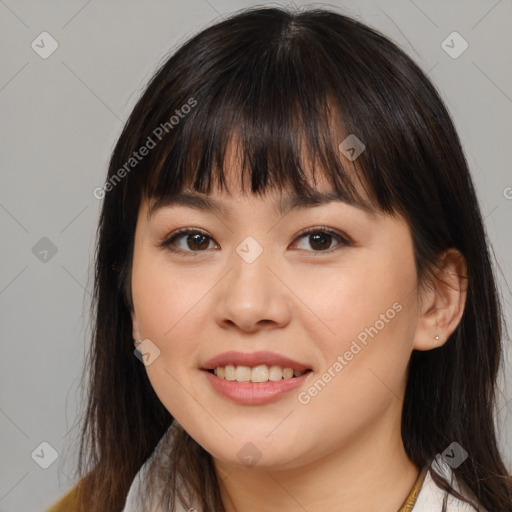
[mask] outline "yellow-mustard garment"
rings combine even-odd
[[[78,488],[75,486],[66,494],[48,509],[44,512],[75,512],[77,505],[77,496],[76,492]]]
[[[44,512],[75,512],[77,505],[77,497],[76,493],[77,487],[75,486],[66,494],[48,509]],[[397,512],[412,512],[413,508],[422,485],[426,474],[427,468],[424,468],[420,473],[409,494],[403,504]]]
[[[419,493],[421,489],[426,476],[427,471],[428,467],[424,467],[420,472],[417,479],[412,488],[409,494],[403,504],[397,512],[412,512],[417,499]]]

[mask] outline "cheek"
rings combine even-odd
[[[316,379],[301,397],[300,403],[305,405],[307,428],[314,430],[319,421],[332,429],[340,428],[340,420],[344,426],[340,430],[340,437],[360,430],[366,423],[377,420],[390,406],[399,404],[405,386],[407,365],[410,357],[415,316],[414,300],[407,287],[408,280],[404,280],[404,286],[387,290],[375,288],[378,283],[368,275],[368,279],[374,286],[370,294],[362,294],[356,283],[348,293],[339,292],[338,304],[342,303],[343,309],[338,310],[338,316],[331,324],[336,335],[322,337],[323,367]]]
[[[141,257],[134,260],[132,276],[132,286],[135,310],[139,324],[141,336],[150,340],[157,346],[160,352],[159,357],[151,364],[145,367],[147,374],[153,388],[160,400],[176,419],[185,421],[190,415],[190,394],[195,383],[191,378],[192,372],[196,372],[199,358],[201,334],[204,329],[200,322],[192,320],[202,317],[201,308],[204,302],[204,280],[187,279],[178,272],[172,272],[168,265],[153,258],[150,264],[144,263],[150,261]]]
[[[135,309],[141,330],[141,334],[145,337],[163,343],[167,343],[174,338],[175,333],[180,331],[181,324],[187,323],[187,315],[194,315],[194,310],[204,295],[205,291],[201,282],[189,277],[185,279],[158,258],[146,258],[143,252],[139,258],[134,257],[134,261],[132,273],[132,291]]]
[[[312,416],[336,423],[332,416],[335,411],[343,418],[350,410],[350,419],[345,419],[356,428],[359,421],[382,413],[387,406],[403,393],[406,377],[406,371],[411,352],[416,318],[416,271],[411,248],[400,253],[393,252],[376,254],[369,253],[354,262],[338,281],[330,285],[324,299],[315,301],[315,305],[324,307],[318,313],[319,317],[328,319],[327,323],[333,332],[325,334],[320,340],[324,366],[317,389],[312,389],[311,408]]]
[[[405,250],[401,253],[391,252],[362,251],[337,272],[338,278],[333,280],[333,272],[318,275],[319,281],[326,284],[322,287],[316,286],[308,299],[313,306],[316,318],[322,320],[324,333],[321,338],[326,352],[332,357],[348,350],[353,340],[359,340],[363,346],[370,347],[370,341],[380,339],[379,345],[391,349],[406,345],[411,336],[411,328],[415,321],[416,273],[411,247],[409,252]]]
[[[132,275],[132,291],[135,309],[142,337],[151,340],[160,350],[159,358],[145,368],[153,389],[160,400],[178,421],[188,424],[193,414],[201,415],[201,410],[194,410],[194,403],[190,401],[190,394],[193,390],[190,379],[190,370],[198,370],[194,366],[199,346],[201,326],[190,320],[199,316],[200,301],[204,294],[204,281],[187,278],[169,268],[169,265],[153,256],[150,261],[149,256],[142,251],[134,256]]]

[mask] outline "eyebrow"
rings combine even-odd
[[[208,196],[182,192],[177,194],[161,197],[151,204],[148,210],[148,218],[150,218],[159,210],[163,208],[171,208],[175,206],[183,206],[207,212],[230,219],[234,216],[232,209],[227,207],[219,201]],[[274,209],[278,214],[283,216],[292,211],[315,207],[335,202],[343,203],[358,208],[364,212],[371,218],[375,217],[376,213],[376,209],[367,203],[355,202],[351,203],[343,199],[337,194],[333,192],[322,193],[314,190],[310,195],[306,196],[294,195],[285,196],[275,203]]]

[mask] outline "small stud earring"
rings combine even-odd
[[[436,335],[435,338],[436,342],[437,341],[440,339],[438,335]]]

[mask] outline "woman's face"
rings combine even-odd
[[[407,366],[419,325],[417,278],[410,230],[403,218],[371,214],[337,200],[314,206],[307,205],[282,213],[277,209],[282,200],[286,207],[288,194],[274,192],[262,197],[243,195],[237,187],[232,195],[216,192],[202,198],[222,209],[216,210],[176,203],[160,207],[149,218],[147,202],[140,207],[136,231],[132,269],[133,337],[145,340],[141,351],[146,354],[148,376],[159,399],[181,426],[220,463],[234,468],[254,465],[277,469],[295,468],[350,446],[354,440],[387,425],[399,437],[400,416]],[[166,246],[161,244],[182,227],[200,233],[180,234]],[[324,181],[317,182],[318,192],[331,192]],[[289,378],[291,370],[307,371],[301,375]],[[217,376],[207,371],[220,366]],[[312,228],[309,234],[299,235],[302,230]],[[334,234],[320,232],[323,226]]]

